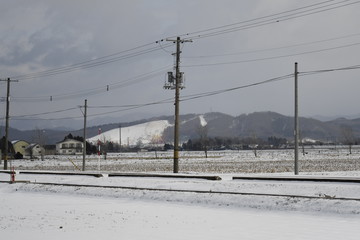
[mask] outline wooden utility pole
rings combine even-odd
[[[85,171],[85,167],[86,153],[86,130],[87,114],[87,99],[85,99],[84,110],[84,120],[83,137],[83,158],[82,171]]]
[[[172,41],[177,44],[176,45],[176,55],[175,76],[175,101],[174,106],[175,104],[175,115],[174,136],[174,143],[173,172],[178,174],[179,170],[179,105],[180,91],[181,85],[182,75],[180,71],[180,56],[181,52],[180,47],[180,43],[188,42],[192,42],[192,40],[181,40],[180,37],[176,38],[178,39],[174,40],[167,39],[167,41]]]
[[[121,152],[122,139],[121,138],[121,129],[122,127],[120,123],[119,125],[119,152]]]
[[[294,126],[294,138],[295,136],[294,143],[294,156],[295,160],[294,167],[294,174],[297,175],[299,174],[298,158],[299,144],[299,128],[298,109],[298,64],[296,61],[295,66],[295,74],[294,72],[295,80],[295,107]]]
[[[4,168],[2,169],[7,170],[8,168],[8,153],[9,149],[8,148],[9,130],[9,116],[10,98],[10,82],[12,81],[17,82],[17,80],[10,80],[10,78],[7,78],[7,80],[1,80],[0,78],[0,81],[6,81],[7,83],[7,87],[6,106],[6,120],[5,133],[4,158]]]
[[[176,46],[176,63],[175,72],[176,70],[175,77],[175,106],[175,117],[174,138],[174,156],[173,171],[174,173],[178,173],[179,169],[179,106],[180,88],[179,84],[180,80],[180,71],[179,67],[180,61],[180,37],[177,37]]]

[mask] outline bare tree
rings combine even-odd
[[[204,151],[205,152],[205,156],[206,158],[208,157],[207,153],[208,143],[208,126],[206,125],[202,125],[200,124],[197,129],[197,132],[200,138],[200,141],[201,147]]]
[[[40,144],[39,145],[41,150],[40,151],[41,156],[41,160],[44,160],[45,150],[46,141],[45,130],[43,129],[39,129],[37,126],[34,131],[34,135],[33,137],[34,143]],[[30,148],[30,158],[34,157],[33,156],[33,150],[34,149]]]
[[[108,141],[105,135],[103,134],[98,137],[101,138],[100,141],[100,147],[101,151],[100,154],[103,154],[104,158],[104,160],[106,160],[108,149]]]
[[[349,149],[349,154],[352,154],[352,145],[354,145],[355,141],[354,133],[352,128],[348,126],[344,126],[341,128],[341,132],[343,137],[343,143],[347,145],[348,145]]]
[[[256,143],[258,143],[256,134],[257,133],[253,132],[251,140],[252,145],[252,149],[254,153],[255,157],[259,156],[257,154],[257,150],[258,144]]]

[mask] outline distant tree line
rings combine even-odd
[[[253,137],[239,138],[241,137],[210,137],[194,139],[190,139],[182,145],[182,150],[192,151],[215,150],[229,150],[252,149],[256,148],[258,149],[281,148],[285,148],[288,144],[288,140],[285,138],[283,138],[272,136],[265,140],[261,138]]]

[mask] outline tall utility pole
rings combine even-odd
[[[87,114],[87,99],[85,99],[84,108],[84,120],[83,137],[83,158],[82,171],[85,171],[85,167],[86,151],[86,130]]]
[[[182,74],[180,71],[180,56],[181,52],[180,47],[180,43],[188,42],[192,42],[192,40],[181,40],[178,36],[176,40],[166,39],[168,41],[172,41],[177,44],[176,45],[176,56],[175,77],[175,116],[174,137],[174,144],[173,171],[174,173],[178,173],[179,169],[179,105],[180,91],[182,78]]]
[[[10,98],[10,82],[12,81],[17,82],[17,80],[10,80],[10,78],[7,78],[7,80],[1,80],[0,78],[0,81],[6,81],[7,83],[7,88],[6,107],[6,120],[5,133],[4,158],[4,170],[7,170],[8,166],[8,148],[9,130],[9,116]]]
[[[121,138],[121,127],[122,127],[120,123],[119,125],[119,152],[121,152],[122,139]]]
[[[295,107],[294,126],[294,138],[295,136],[294,142],[295,148],[294,146],[295,151],[294,156],[295,157],[294,162],[295,160],[294,167],[294,174],[297,175],[299,174],[298,157],[299,139],[299,128],[298,109],[298,64],[296,61],[295,66],[295,74],[294,72],[295,80]]]

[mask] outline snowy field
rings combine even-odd
[[[251,175],[292,175],[292,151],[258,151],[256,158],[252,151],[220,152],[211,152],[206,160],[201,152],[181,152],[180,171],[184,174],[196,174],[219,175],[223,180],[185,179],[149,177],[108,177],[111,171],[124,172],[129,168],[134,172],[142,172],[171,173],[171,152],[151,153],[116,154],[108,155],[106,160],[101,159],[101,172],[104,177],[27,174],[19,171],[28,169],[37,169],[78,171],[75,166],[81,166],[82,157],[71,158],[52,156],[43,160],[27,160],[13,161],[17,181],[30,181],[30,183],[0,183],[0,227],[1,239],[100,239],[261,239],[360,239],[360,201],[352,200],[340,200],[335,198],[360,198],[360,184],[352,183],[328,183],[242,180],[233,180],[232,176]],[[359,152],[348,155],[346,149],[315,149],[300,157],[302,169],[314,166],[313,171],[301,171],[300,175],[351,177],[360,178]],[[208,193],[174,192],[147,190],[143,188],[151,188],[252,193],[301,195],[320,198],[295,198],[274,196],[238,195]],[[97,172],[98,160],[95,155],[87,161],[88,172]],[[54,185],[42,185],[41,182],[94,185],[89,187]],[[10,177],[9,173],[0,173],[0,181],[9,181]],[[100,188],[95,186],[103,186],[124,188]],[[322,163],[327,166],[315,166]],[[143,189],[135,190],[130,187]]]
[[[258,150],[255,157],[254,151],[248,150],[246,151],[209,151],[207,159],[204,152],[180,152],[180,159],[179,166],[180,172],[189,173],[193,172],[212,173],[264,173],[287,172],[293,172],[294,162],[294,150]],[[87,156],[86,163],[86,170],[99,170],[99,164],[102,171],[141,172],[173,172],[173,151],[168,151],[164,152],[160,152],[117,153],[109,153],[105,159],[102,155],[99,162],[98,155]],[[320,148],[305,149],[305,154],[299,153],[299,167],[301,172],[322,172],[345,171],[360,171],[360,150],[359,146],[354,147],[351,155],[346,147],[324,146]],[[17,169],[57,170],[78,171],[82,166],[82,155],[80,156],[45,156],[45,160],[16,160],[12,161],[12,165]]]

